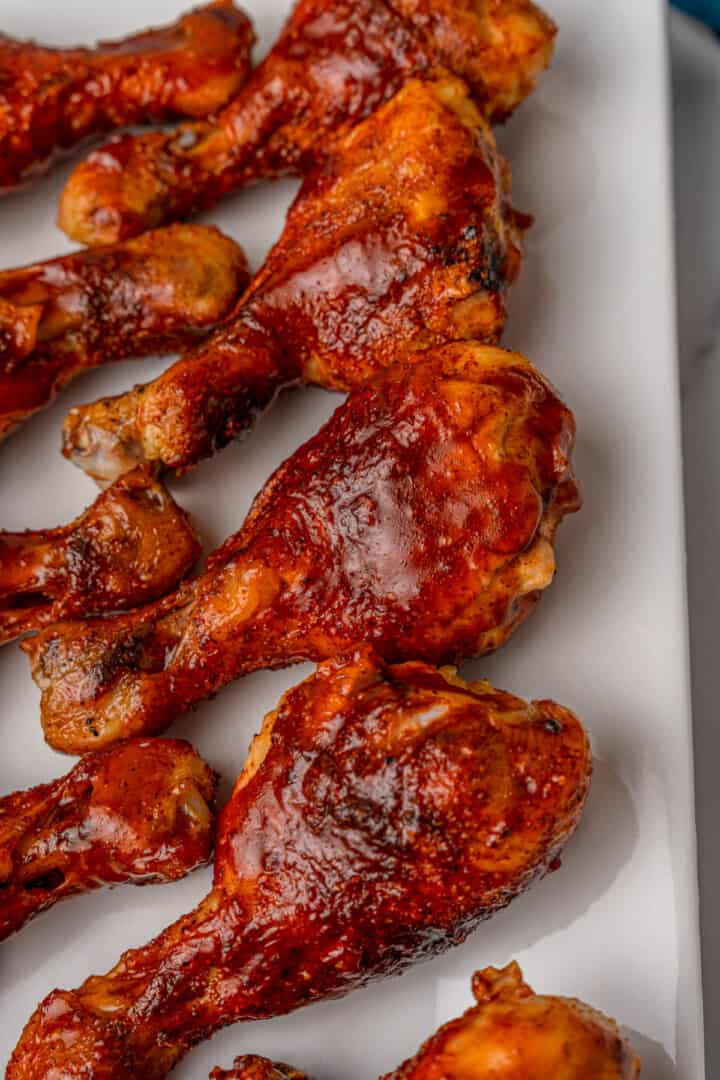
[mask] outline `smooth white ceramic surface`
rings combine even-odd
[[[606,0],[601,11],[588,0],[548,0],[561,28],[557,60],[537,93],[500,136],[514,167],[517,205],[538,215],[505,342],[526,352],[551,375],[575,410],[580,428],[576,462],[587,505],[561,532],[558,579],[534,618],[500,654],[466,667],[526,696],[553,696],[578,711],[591,730],[598,764],[586,820],[566,853],[563,868],[445,957],[340,1001],[277,1020],[227,1029],[187,1058],[175,1075],[191,1080],[240,1052],[260,1052],[291,1060],[318,1077],[369,1080],[399,1063],[441,1022],[468,1005],[472,970],[516,956],[539,989],[583,997],[624,1021],[654,1080],[701,1080],[703,1073],[680,459],[663,7],[659,0]],[[6,1059],[36,1002],[53,986],[69,987],[112,964],[122,949],[141,943],[205,894],[208,870],[175,885],[99,893],[60,905],[3,945],[0,954],[0,1062]],[[123,388],[162,369],[159,361],[93,373],[3,447],[0,457],[0,520],[5,528],[34,527],[67,521],[95,496],[91,484],[58,456],[59,425],[69,405]],[[253,495],[271,469],[327,417],[338,400],[315,390],[287,396],[251,438],[172,486],[213,545],[238,526]],[[262,715],[304,671],[300,669],[246,678],[176,725],[223,774],[226,793]],[[94,39],[174,16],[180,0],[128,0],[114,6],[86,0],[0,0],[1,29],[60,43]],[[61,774],[71,763],[45,748],[38,724],[38,696],[20,651],[10,646],[0,656],[0,686],[4,714],[0,790],[12,790]],[[69,250],[53,223],[54,205],[69,163],[32,188],[0,203],[0,265],[11,265]],[[254,266],[279,232],[293,182],[246,192],[207,216],[245,243]],[[247,0],[266,48],[287,9],[286,0]]]

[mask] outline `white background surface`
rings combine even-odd
[[[479,931],[465,946],[403,977],[278,1020],[228,1029],[188,1057],[175,1075],[189,1080],[242,1052],[260,1052],[291,1060],[323,1080],[342,1073],[349,1080],[367,1080],[399,1064],[440,1022],[467,1006],[473,969],[517,957],[538,990],[581,996],[624,1021],[653,1080],[702,1080],[678,419],[662,8],[657,0],[606,0],[601,12],[588,0],[550,0],[562,31],[554,70],[501,136],[515,172],[516,203],[537,216],[505,343],[526,352],[550,374],[576,412],[580,432],[576,461],[587,504],[560,532],[558,579],[533,619],[502,653],[466,668],[526,696],[552,696],[578,711],[590,728],[598,761],[588,813],[558,872]],[[124,948],[141,943],[205,894],[211,874],[205,870],[176,885],[142,889],[127,887],[70,901],[39,919],[0,949],[0,1063],[6,1059],[35,1003],[53,986],[69,987],[111,965]],[[162,369],[160,361],[91,374],[4,446],[0,455],[0,521],[5,528],[46,526],[67,521],[95,497],[91,483],[58,456],[59,426],[69,405],[123,388]],[[205,464],[173,488],[212,546],[240,524],[251,498],[268,473],[329,414],[337,399],[317,391],[288,395],[248,442]],[[249,677],[176,724],[223,774],[227,793],[263,712],[305,672],[301,669]],[[6,32],[58,42],[86,41],[170,18],[181,9],[175,0],[127,0],[121,5],[0,0],[0,24]],[[24,787],[64,772],[71,763],[43,746],[38,719],[38,696],[19,650],[9,646],[0,657],[4,725],[0,791]],[[0,265],[13,265],[69,250],[53,224],[56,199],[69,164],[32,188],[0,203]],[[255,266],[278,234],[293,182],[247,192],[208,216],[244,243]],[[284,0],[247,2],[267,46],[287,8]]]

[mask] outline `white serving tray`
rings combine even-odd
[[[512,318],[505,340],[546,370],[575,410],[580,431],[576,462],[587,505],[561,529],[558,579],[533,619],[501,653],[466,668],[526,696],[551,696],[578,711],[591,731],[598,765],[585,821],[566,853],[563,868],[478,931],[463,947],[402,977],[281,1019],[229,1028],[196,1050],[177,1070],[179,1080],[198,1079],[239,1052],[258,1052],[294,1062],[319,1079],[371,1080],[402,1062],[437,1025],[470,1004],[469,979],[475,968],[517,957],[538,990],[582,997],[622,1020],[644,1059],[648,1080],[703,1080],[703,1065],[675,326],[664,12],[661,0],[547,0],[561,28],[555,67],[500,137],[514,168],[517,206],[536,215],[524,275],[512,298]],[[140,944],[204,896],[211,874],[204,870],[175,885],[101,892],[59,905],[0,947],[0,1063],[6,1060],[35,1004],[53,987],[75,987],[88,973],[105,971],[125,948]],[[60,421],[71,404],[123,389],[162,370],[164,361],[116,367],[87,376],[0,450],[0,522],[6,529],[64,524],[95,498],[93,485],[58,455]],[[252,437],[172,486],[213,546],[239,525],[252,497],[270,471],[329,415],[338,399],[319,390],[287,395]],[[56,43],[90,41],[170,19],[183,8],[182,0],[126,0],[118,5],[86,0],[0,0],[0,30]],[[264,712],[308,669],[252,675],[175,725],[223,773],[226,795]],[[3,717],[0,792],[22,788],[61,774],[73,763],[44,746],[38,720],[38,695],[19,649],[8,646],[0,656]],[[0,266],[13,266],[70,250],[53,223],[57,197],[71,162],[34,187],[0,201]],[[295,183],[283,182],[228,200],[208,217],[244,243],[255,267],[279,232]],[[266,48],[289,8],[288,0],[246,0]]]

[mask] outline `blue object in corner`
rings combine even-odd
[[[674,6],[683,11],[700,19],[716,29],[720,30],[720,0],[672,0]]]

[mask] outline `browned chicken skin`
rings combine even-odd
[[[447,1023],[421,1047],[418,1054],[382,1080],[634,1080],[640,1075],[640,1062],[614,1021],[576,999],[539,996],[524,982],[519,966],[514,962],[502,970],[491,968],[475,973],[472,990],[478,1003],[459,1018]],[[210,1080],[307,1080],[304,1075],[284,1064],[253,1056],[237,1057],[232,1070],[213,1069]]]
[[[153,232],[123,244],[77,253],[18,269],[0,271],[0,440],[19,424],[52,401],[58,391],[77,375],[90,368],[124,358],[171,351],[198,339],[226,317],[249,281],[244,253],[236,243],[212,227],[177,225]]]
[[[127,952],[108,975],[89,978],[78,990],[52,992],[31,1018],[8,1066],[7,1080],[91,1076],[97,1080],[160,1080],[191,1047],[227,1023],[282,1014],[315,1001],[344,994],[378,976],[395,974],[464,940],[472,930],[554,866],[581,813],[592,769],[589,745],[581,724],[570,712],[549,701],[528,704],[485,683],[471,685],[419,662],[385,668],[366,648],[322,664],[316,674],[286,694],[257,737],[219,825],[213,890],[201,904],[146,946]]]
[[[182,16],[176,23],[115,42],[103,43],[94,48],[50,48],[0,35],[0,191],[14,187],[46,168],[57,151],[70,149],[89,136],[107,133],[115,128],[149,121],[165,121],[179,116],[206,117],[223,106],[244,83],[251,69],[250,52],[255,38],[248,18],[228,0],[219,0]]]
[[[61,201],[60,225],[72,238],[93,245],[125,237],[212,205],[220,196],[257,180],[290,172],[304,172],[324,156],[333,138],[393,96],[409,78],[444,68],[467,80],[480,108],[490,120],[505,117],[531,90],[536,77],[549,64],[555,31],[554,23],[528,0],[300,0],[274,48],[231,104],[210,124],[182,125],[176,132],[124,137],[96,152],[72,174]]]
[[[62,619],[129,609],[163,596],[179,582],[197,561],[202,548],[188,516],[174,501],[165,488],[142,466],[126,474],[96,499],[92,506],[69,525],[51,529],[13,533],[0,530],[0,645],[21,635]]]
[[[47,784],[0,798],[0,941],[19,929],[31,918],[64,898],[104,886],[124,883],[143,884],[176,880],[209,861],[213,846],[213,809],[217,777],[187,742],[172,739],[136,740],[86,755],[68,774]]]
[[[574,440],[573,416],[540,374],[521,356],[470,342],[430,351],[421,362],[393,366],[351,394],[319,432],[279,468],[256,499],[242,529],[208,558],[204,573],[154,605],[110,618],[58,623],[23,643],[42,693],[42,721],[49,744],[73,753],[129,735],[158,732],[179,713],[234,679],[257,669],[326,658],[358,641],[371,641],[385,659],[448,662],[498,647],[530,612],[554,574],[553,535],[564,514],[579,508],[578,492],[569,460]]]
[[[306,1076],[285,1063],[273,1062],[268,1059],[253,1055],[246,1055],[236,1059],[233,1068],[226,1070],[216,1067],[210,1074],[210,1080],[309,1080]]]
[[[388,364],[431,345],[467,338],[496,343],[505,323],[507,291],[520,266],[519,231],[509,200],[509,174],[489,129],[461,81],[450,78],[425,83],[415,80],[340,142],[330,160],[306,179],[279,240],[251,284],[233,321],[151,383],[126,394],[72,410],[65,427],[65,453],[103,484],[142,459],[174,469],[187,468],[243,432],[282,388],[301,380],[348,390]]]
[[[517,962],[501,970],[491,968],[475,973],[472,990],[478,1003],[459,1018],[447,1024],[425,1043],[416,1056],[383,1080],[556,1080],[633,1080],[640,1075],[640,1061],[620,1032],[615,1022],[577,999],[536,995],[524,981]]]

